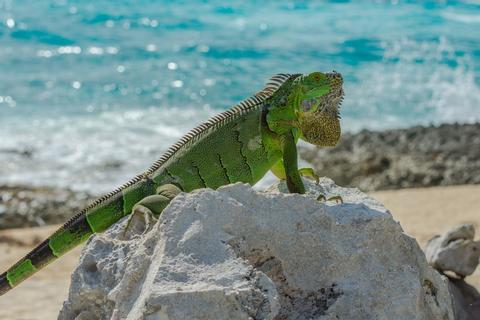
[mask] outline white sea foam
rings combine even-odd
[[[152,108],[145,110],[137,110],[121,112],[107,112],[79,117],[61,117],[57,119],[39,119],[29,122],[19,118],[1,122],[0,136],[6,138],[0,140],[0,184],[20,184],[45,185],[67,187],[77,190],[89,190],[94,193],[105,192],[125,182],[130,178],[146,169],[173,143],[194,126],[214,114],[213,110],[166,108]]]
[[[443,13],[443,17],[451,20],[469,24],[480,24],[480,15],[476,14],[472,14],[458,13],[450,11],[447,11]]]
[[[371,64],[369,68],[358,69],[356,76],[359,81],[346,84],[346,96],[344,108],[349,114],[344,121],[344,127],[348,130],[357,131],[363,128],[378,129],[405,127],[418,124],[432,124],[460,122],[467,123],[480,121],[480,86],[475,80],[475,73],[472,69],[468,56],[459,57],[455,56],[455,49],[446,39],[442,38],[438,41],[416,41],[405,38],[397,41],[383,43],[385,50],[384,61]],[[385,63],[391,59],[395,59],[395,63]]]

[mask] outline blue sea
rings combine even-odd
[[[342,109],[344,131],[407,127],[412,125],[451,122],[474,122],[480,120],[480,1],[240,1],[48,1],[0,0],[0,184],[26,184],[58,186],[95,192],[108,191],[146,168],[172,143],[193,126],[259,90],[271,74],[337,70],[344,75],[346,96]]]

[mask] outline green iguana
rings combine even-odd
[[[146,213],[158,217],[171,200],[179,193],[207,187],[214,189],[231,183],[240,182],[255,184],[270,170],[281,179],[286,179],[288,190],[293,193],[305,193],[301,176],[317,177],[311,168],[298,169],[296,142],[301,139],[318,146],[335,146],[340,136],[339,108],[343,97],[342,76],[335,72],[327,73],[315,72],[308,75],[292,74],[279,74],[272,77],[264,89],[230,109],[215,116],[193,129],[167,150],[165,154],[146,171],[138,175],[119,188],[97,200],[74,216],[53,234],[0,276],[0,296],[88,238],[92,234],[103,231],[123,217],[133,212]]]

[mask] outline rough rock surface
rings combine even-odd
[[[300,150],[301,157],[311,163],[318,172],[329,176],[341,185],[357,186],[362,190],[373,190],[436,186],[443,185],[480,184],[480,123],[475,124],[446,124],[426,127],[418,126],[406,129],[388,130],[377,132],[364,130],[356,134],[343,133],[339,143],[335,148],[325,149],[308,148],[304,147]]]
[[[447,271],[451,271],[461,277],[464,277],[473,274],[479,263],[480,255],[480,241],[474,241],[475,231],[474,226],[470,224],[466,224],[454,228],[442,236],[438,235],[429,240],[425,249],[427,260],[432,267],[442,272]]]
[[[452,229],[442,236],[438,235],[429,240],[425,249],[425,253],[429,264],[440,272],[453,272],[458,278],[449,275],[449,290],[452,296],[455,316],[455,320],[478,320],[480,317],[480,294],[476,289],[465,282],[463,278],[473,273],[479,264],[480,252],[480,241],[474,241],[475,231],[474,226],[470,224],[463,224]]]
[[[136,217],[128,232],[124,233],[125,219],[111,228],[105,233],[91,237],[81,256],[80,264],[73,274],[69,297],[59,315],[59,319],[320,319],[436,319],[453,319],[452,306],[445,279],[429,266],[422,251],[414,239],[406,235],[383,206],[357,190],[338,187],[330,179],[322,179],[318,186],[306,181],[309,193],[316,196],[321,192],[328,196],[341,195],[346,203],[320,203],[307,196],[280,193],[286,186],[272,187],[268,193],[260,193],[243,184],[230,185],[216,190],[204,189],[188,194],[180,194],[163,213],[161,221],[151,226],[142,225],[143,218]]]
[[[476,320],[480,319],[480,294],[475,288],[471,286],[462,279],[457,279],[449,278],[449,290],[451,294],[454,308],[455,320]]]

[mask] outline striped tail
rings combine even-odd
[[[0,275],[0,296],[4,294],[24,280],[28,278],[48,264],[86,240],[94,233],[103,231],[130,212],[134,202],[137,199],[142,197],[142,195],[135,196],[135,190],[130,189],[128,193],[122,192],[118,192],[107,196],[98,200],[94,203],[74,216],[47,239],[41,243],[34,249],[7,271]]]

